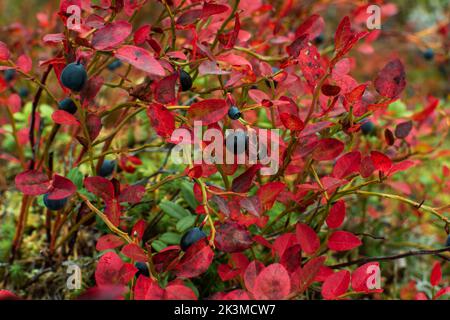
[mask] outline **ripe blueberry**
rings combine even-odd
[[[364,122],[361,126],[361,130],[364,135],[368,135],[373,133],[375,129],[375,126],[373,122],[369,120],[369,121]]]
[[[248,149],[249,143],[249,139],[248,135],[245,131],[241,130],[236,130],[236,131],[226,136],[225,140],[227,151],[232,152],[236,155],[247,151]]]
[[[146,263],[142,262],[139,262],[135,263],[135,266],[138,270],[135,275],[136,278],[140,276],[138,275],[142,275],[148,277],[150,276],[149,270]]]
[[[15,78],[16,72],[14,69],[8,69],[4,71],[4,79],[6,82],[10,82],[11,81]]]
[[[199,228],[198,227],[194,227],[186,232],[182,237],[180,241],[180,246],[183,251],[185,251],[192,245],[198,241],[204,238],[206,238],[206,234]]]
[[[45,205],[49,210],[56,211],[61,210],[66,204],[68,200],[68,198],[61,199],[57,200],[54,200],[48,199],[48,194],[45,194],[43,198],[43,201]]]
[[[106,177],[110,176],[113,172],[115,168],[116,164],[115,161],[111,160],[104,160],[101,167],[99,171],[99,175],[102,177]]]
[[[18,92],[20,97],[22,98],[26,98],[29,94],[29,92],[28,88],[24,87],[22,87],[18,90],[20,91]]]
[[[321,34],[317,36],[314,40],[315,44],[318,45],[322,44],[323,43],[325,39],[324,34]]]
[[[117,69],[122,66],[122,64],[121,60],[117,59],[113,61],[107,66],[108,70],[113,71]]]
[[[446,247],[450,247],[450,235],[448,235],[446,242]]]
[[[187,72],[182,69],[180,71],[180,82],[182,90],[183,91],[187,91],[191,89],[192,85],[192,80],[191,76]]]
[[[423,53],[423,55],[424,59],[429,60],[433,60],[434,56],[434,52],[433,49],[429,48],[427,48]]]
[[[73,100],[70,98],[66,98],[59,102],[59,106],[58,106],[60,110],[63,110],[71,114],[75,114],[77,110],[77,107]]]
[[[242,115],[238,107],[234,106],[231,106],[228,111],[228,115],[230,119],[235,120],[239,119]]]
[[[87,73],[84,67],[81,63],[74,62],[67,65],[62,71],[60,80],[64,86],[76,92],[80,91],[83,87],[87,79]]]

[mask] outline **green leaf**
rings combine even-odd
[[[175,245],[179,244],[181,239],[181,235],[178,234],[173,232],[166,232],[159,237],[159,240],[167,244],[171,245]]]
[[[176,203],[170,201],[164,200],[160,202],[159,206],[162,211],[172,217],[178,220],[190,215],[189,211],[182,207]]]
[[[78,168],[72,168],[69,172],[67,176],[67,178],[71,180],[74,183],[77,188],[77,189],[81,189],[83,186],[83,175]]]
[[[183,181],[181,184],[181,192],[184,199],[192,209],[196,209],[198,205],[198,201],[195,198],[193,191],[193,184],[186,181]]]
[[[179,220],[176,225],[176,229],[181,233],[182,233],[194,225],[196,220],[196,216],[192,215],[190,215]]]
[[[161,241],[157,240],[153,241],[151,245],[152,245],[153,249],[154,249],[158,252],[162,250],[167,247],[167,244]]]

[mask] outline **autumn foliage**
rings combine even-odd
[[[450,230],[449,106],[444,79],[438,75],[426,80],[423,58],[410,48],[430,45],[435,49],[434,67],[448,64],[448,21],[434,21],[431,41],[413,28],[399,31],[401,24],[393,22],[404,8],[388,1],[373,1],[381,8],[383,29],[368,30],[366,6],[353,1],[314,1],[310,7],[295,1],[63,0],[49,2],[37,10],[35,29],[25,20],[3,27],[0,36],[0,119],[1,207],[0,263],[0,299],[27,298],[115,299],[155,300],[184,299],[266,300],[271,299],[448,299],[450,292],[448,234]],[[171,153],[180,142],[173,133],[182,128],[191,133],[197,120],[206,129],[278,129],[273,141],[278,147],[279,168],[274,175],[261,175],[264,164],[216,164],[172,161]],[[69,63],[88,72],[80,90],[70,90],[62,73]],[[82,287],[73,291],[66,289],[66,263],[70,261],[81,267]],[[73,17],[66,11],[71,5],[82,9],[78,28],[68,28]],[[60,107],[64,98],[72,99],[77,112]],[[48,201],[65,201],[61,210],[51,210]],[[395,47],[399,36],[409,47]],[[199,153],[212,142],[204,140]],[[238,108],[230,118],[229,108]]]

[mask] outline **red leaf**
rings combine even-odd
[[[390,158],[382,153],[375,151],[371,151],[370,155],[374,166],[375,170],[379,170],[384,172],[387,173],[392,166],[392,162]]]
[[[297,38],[304,35],[307,35],[308,39],[308,40],[312,40],[321,34],[324,28],[325,24],[323,18],[319,15],[315,14],[310,16],[296,29],[295,33],[295,37]]]
[[[336,231],[331,234],[331,235],[328,240],[328,248],[333,251],[344,251],[351,250],[361,245],[362,245],[362,243],[360,239],[353,234],[349,232],[343,231]]]
[[[253,290],[253,293],[256,299],[261,300],[280,300],[286,297],[290,292],[291,287],[289,274],[285,268],[281,264],[275,263],[263,269],[256,278]]]
[[[118,22],[113,22],[96,31],[92,38],[92,45],[94,49],[103,51],[106,50],[110,50],[119,45],[131,34],[132,28],[131,24],[126,21],[116,21]]]
[[[128,63],[137,68],[149,74],[157,76],[164,76],[165,72],[163,68],[159,62],[146,50],[142,48],[134,46],[128,45],[124,45],[118,49],[115,53],[115,57],[123,61]]]
[[[245,285],[248,291],[253,292],[255,286],[256,280],[258,276],[265,267],[260,261],[256,260],[254,260],[248,265],[243,276],[244,281]]]
[[[222,251],[230,253],[233,252],[239,252],[247,249],[253,244],[253,240],[249,231],[243,226],[235,222],[231,221],[227,221],[216,228],[216,234],[215,241],[217,248]]]
[[[53,121],[57,124],[64,125],[72,125],[79,126],[80,122],[71,114],[63,110],[57,110],[52,113],[51,117]]]
[[[316,88],[315,87],[318,81],[325,73],[325,71],[320,63],[321,59],[320,54],[317,48],[313,45],[308,45],[300,51],[298,58],[299,66],[301,70],[303,75],[307,81],[308,85],[312,88]]]
[[[330,138],[320,139],[317,144],[312,154],[313,159],[317,161],[334,160],[344,149],[344,144],[340,141],[336,139]]]
[[[285,185],[283,183],[279,182],[269,182],[259,188],[256,194],[259,198],[262,206],[264,210],[269,210],[273,205],[276,199],[281,192],[285,189]]]
[[[346,270],[342,270],[335,273],[328,277],[325,281],[322,286],[322,295],[324,299],[328,300],[335,299],[347,292],[350,282],[350,272]]]
[[[11,292],[7,290],[0,290],[0,301],[13,300],[20,300],[20,298],[18,296]],[[0,49],[1,50],[1,47]],[[0,53],[1,55],[1,52]]]
[[[48,199],[53,200],[57,200],[66,198],[72,195],[76,192],[77,188],[76,187],[72,182],[72,181],[66,178],[56,174],[55,173],[52,183],[51,187],[48,193]]]
[[[318,274],[326,258],[324,256],[320,256],[312,259],[307,262],[303,267],[299,267],[291,276],[292,286],[293,292],[300,294],[307,290],[308,288],[315,280],[316,275]]]
[[[287,249],[297,243],[297,238],[295,234],[293,233],[286,233],[277,237],[277,238],[274,242],[272,248],[272,254],[278,253],[276,254],[281,258],[284,254]]]
[[[99,287],[103,286],[116,285],[118,284],[125,285],[133,278],[137,270],[133,265],[123,262],[121,258],[114,252],[108,252],[101,256],[99,261],[95,272],[95,276],[96,282]]]
[[[330,228],[337,228],[341,226],[345,218],[346,213],[345,202],[342,200],[338,200],[330,209],[330,211],[327,218],[326,219],[327,226]]]
[[[292,131],[299,131],[303,130],[304,126],[303,122],[298,116],[287,113],[280,113],[280,118],[284,126],[288,129]]]
[[[309,226],[303,223],[298,223],[296,226],[296,231],[297,239],[301,246],[303,251],[308,254],[313,254],[319,249],[320,245],[320,240],[318,236],[314,230]]]
[[[326,96],[331,97],[338,95],[341,90],[342,89],[338,86],[328,84],[324,84],[321,88],[322,93]]]
[[[33,170],[29,170],[18,174],[15,178],[15,184],[17,189],[26,195],[33,195],[31,196],[40,195],[46,193],[51,186],[50,181],[47,176],[43,173],[39,171]]]
[[[235,16],[235,21],[233,29],[228,35],[228,40],[224,47],[225,50],[232,49],[235,45],[236,41],[237,41],[240,29],[240,24],[239,15],[236,11]]]
[[[438,286],[442,279],[442,273],[441,266],[440,262],[435,262],[433,266],[430,278],[430,282],[432,286]]]
[[[345,98],[349,104],[353,104],[361,100],[367,86],[367,84],[363,84],[361,85],[360,85],[351,90],[350,92],[345,95]]]
[[[108,218],[114,226],[118,227],[120,223],[121,209],[117,199],[113,198],[115,199],[104,199],[106,207],[105,208],[105,213]]]
[[[405,160],[395,164],[392,166],[387,174],[388,176],[392,175],[397,172],[402,171],[404,171],[411,167],[415,165],[415,162],[414,162],[410,160]]]
[[[170,138],[170,137],[175,129],[175,120],[174,116],[167,108],[162,105],[158,103],[153,103],[148,106],[147,110],[147,114],[154,128],[158,135],[165,138]]]
[[[206,241],[200,240],[194,244],[189,247],[179,263],[175,269],[175,273],[178,277],[183,278],[194,278],[207,271],[214,257],[214,252],[208,245]]]
[[[190,119],[192,123],[195,121],[202,121],[203,126],[209,125],[217,122],[223,119],[226,115],[228,111],[228,105],[224,99],[208,99],[192,104],[188,110],[187,115],[188,119]]]
[[[361,153],[358,151],[354,151],[345,154],[340,157],[336,162],[334,166],[332,176],[339,179],[343,179],[353,173],[359,172],[361,163]]]
[[[97,241],[96,246],[96,250],[98,251],[102,251],[116,248],[124,244],[124,240],[121,238],[115,235],[111,234],[107,234],[100,237]]]
[[[126,202],[131,204],[135,204],[141,202],[142,197],[145,195],[145,187],[141,185],[133,185],[129,186],[123,190],[121,192],[118,198],[119,202]]]
[[[10,54],[9,50],[7,46],[4,42],[0,41],[0,61],[6,61],[10,58]]]
[[[375,170],[375,167],[372,158],[369,156],[365,156],[361,161],[360,169],[360,173],[363,178],[366,178],[372,175],[372,174]]]
[[[165,290],[164,295],[164,300],[197,300],[197,298],[193,290],[185,285],[174,284],[172,285],[168,285]]]
[[[201,15],[202,19],[208,18],[208,17],[226,12],[229,8],[229,7],[224,5],[211,3],[205,3],[202,9],[202,13]]]
[[[163,104],[167,104],[174,103],[176,100],[175,86],[178,79],[178,73],[174,73],[166,77],[155,83],[154,87],[154,91],[155,99],[159,102]]]
[[[379,292],[383,291],[379,289],[369,289],[368,285],[369,277],[374,277],[374,272],[368,269],[374,267],[379,268],[379,262],[369,262],[359,267],[352,272],[351,279],[351,285],[353,290],[357,292],[363,292],[367,293],[374,292]]]
[[[95,195],[99,196],[101,198],[106,201],[110,201],[111,200],[115,197],[115,193],[113,184],[107,179],[103,177],[97,176],[95,177],[89,177],[85,178],[84,183],[85,186],[87,190]]]
[[[16,65],[23,71],[23,72],[28,73],[31,71],[32,67],[32,61],[30,57],[24,54],[18,58]]]
[[[432,96],[431,95],[428,99],[428,104],[425,108],[425,109],[419,112],[414,114],[412,117],[413,120],[418,121],[422,121],[426,119],[432,114],[439,104],[439,99],[436,98]]]
[[[160,288],[156,280],[151,279],[142,275],[139,275],[134,288],[134,300],[162,300],[164,295],[164,289]]]
[[[97,115],[92,113],[89,113],[87,117],[86,123],[89,134],[91,141],[95,140],[98,136],[101,130],[102,126],[101,118]]]
[[[142,248],[140,248],[137,244],[131,243],[129,244],[128,244],[122,248],[121,253],[133,260],[139,262],[146,262],[147,260],[147,256]]]
[[[404,67],[400,60],[396,59],[389,62],[379,73],[374,83],[376,89],[379,94],[385,97],[392,98],[397,98],[404,89],[406,85],[405,74]]]
[[[250,189],[253,183],[254,178],[256,174],[261,167],[263,165],[258,164],[254,165],[253,165],[243,173],[239,176],[234,179],[233,180],[232,187],[232,191],[237,193],[241,193],[246,192]]]

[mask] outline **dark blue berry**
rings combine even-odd
[[[18,90],[20,91],[18,92],[20,97],[22,98],[26,98],[29,94],[29,92],[28,88],[24,87],[22,87]]]
[[[104,160],[101,167],[99,171],[99,175],[102,177],[106,177],[110,176],[113,172],[115,168],[116,164],[115,161],[111,160]]]
[[[4,71],[4,79],[6,82],[10,82],[11,81],[15,78],[16,72],[14,69],[8,69]]]
[[[190,75],[185,71],[181,69],[180,72],[180,82],[182,90],[183,91],[187,91],[191,89],[192,85],[192,79]]]
[[[228,115],[230,119],[235,120],[239,119],[242,115],[238,107],[234,106],[231,106],[228,111]]]
[[[77,110],[77,107],[74,101],[70,98],[66,98],[59,102],[59,106],[58,106],[60,110],[63,110],[71,114],[75,114]]]
[[[375,126],[373,122],[369,120],[369,121],[364,122],[361,126],[361,130],[364,135],[368,135],[373,133],[375,129]]]
[[[246,132],[242,130],[237,130],[232,133],[226,136],[226,147],[228,151],[233,152],[234,155],[240,154],[247,151],[248,150],[249,142],[249,138]]]
[[[54,200],[48,199],[48,194],[45,194],[43,198],[43,201],[45,205],[49,210],[56,211],[61,210],[66,204],[68,200],[68,198],[58,199],[60,200]]]
[[[116,59],[107,66],[108,70],[113,71],[117,69],[122,66],[122,62],[120,60]]]
[[[433,60],[434,56],[434,52],[433,49],[429,48],[427,48],[423,53],[423,55],[424,59],[429,60]]]
[[[81,91],[87,79],[87,73],[83,65],[79,63],[74,62],[67,65],[63,70],[61,76],[61,81],[64,86],[76,92]]]
[[[135,263],[135,266],[138,270],[135,275],[136,278],[140,276],[138,275],[142,275],[148,277],[150,276],[149,270],[146,263],[142,262],[139,262]]]
[[[446,247],[450,247],[450,235],[448,235],[446,242]]]
[[[192,245],[198,241],[204,238],[206,238],[206,234],[199,228],[198,227],[194,227],[186,232],[182,237],[180,241],[180,246],[183,251],[185,251]]]
[[[323,43],[325,39],[325,38],[324,34],[321,34],[314,39],[315,44],[319,45]]]

